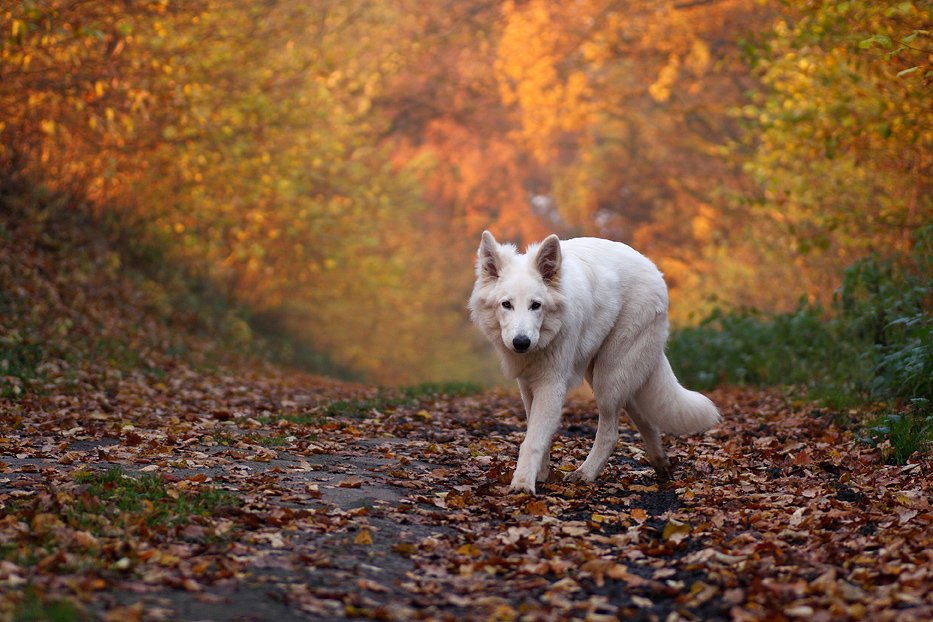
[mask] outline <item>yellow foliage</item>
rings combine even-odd
[[[667,102],[670,98],[672,89],[678,78],[681,62],[679,57],[675,54],[671,54],[667,63],[661,70],[658,75],[657,80],[648,88],[649,92],[656,102],[662,103]]]

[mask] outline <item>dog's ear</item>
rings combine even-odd
[[[489,231],[484,231],[482,237],[478,252],[479,261],[477,267],[477,276],[485,280],[494,281],[498,280],[502,267],[502,261],[499,251],[499,246],[494,237]]]
[[[560,245],[558,236],[553,234],[545,239],[540,245],[538,249],[535,264],[544,281],[547,286],[554,286],[559,280],[561,257]]]

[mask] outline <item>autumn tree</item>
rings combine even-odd
[[[745,168],[761,186],[754,203],[755,217],[770,221],[781,234],[774,239],[807,278],[809,292],[826,294],[834,288],[841,268],[869,251],[909,250],[914,241],[914,232],[933,220],[933,162],[930,155],[933,145],[933,97],[930,89],[933,13],[931,2],[870,3],[791,2],[753,57],[765,88],[743,112],[750,125],[748,140],[754,151]]]
[[[702,292],[718,266],[720,246],[743,227],[741,217],[727,199],[747,183],[740,164],[727,149],[739,134],[739,126],[728,110],[745,102],[744,92],[756,84],[741,55],[741,42],[751,30],[766,23],[771,8],[739,0],[710,3],[656,2],[597,0],[581,3],[508,3],[503,10],[505,20],[496,65],[503,101],[519,121],[514,137],[535,156],[548,175],[547,199],[565,234],[594,234],[629,242],[660,264],[673,291],[675,313],[686,318],[707,293],[676,303],[686,292]]]
[[[434,317],[437,332],[455,333],[463,319],[462,304],[452,307],[445,280],[434,273],[435,246],[420,244],[418,215],[424,208],[412,167],[394,160],[378,140],[388,128],[373,106],[388,80],[400,70],[408,43],[396,35],[413,11],[406,3],[330,2],[243,3],[207,0],[196,5],[155,2],[131,6],[62,1],[4,9],[3,77],[0,95],[4,110],[2,154],[6,172],[86,196],[97,206],[143,224],[151,237],[169,248],[168,259],[209,275],[239,303],[248,305],[267,323],[283,326],[343,364],[384,380],[451,373],[446,362],[458,348],[424,329],[426,315]]]
[[[171,49],[162,43],[169,32],[196,17],[207,6],[205,2],[191,2],[181,5],[160,1],[124,4],[59,1],[36,3],[9,3],[0,13],[0,137],[0,162],[6,182],[23,175],[41,179],[54,190],[73,190],[100,202],[117,196],[141,171],[140,163],[164,138],[162,131],[178,117],[187,114],[185,86],[171,78],[175,67]]]

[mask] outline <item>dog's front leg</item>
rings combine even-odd
[[[536,479],[540,479],[542,474],[546,477],[549,465],[549,451],[551,440],[559,425],[562,407],[566,393],[566,387],[562,385],[550,385],[531,387],[521,381],[520,386],[525,404],[529,408],[527,412],[527,428],[525,438],[520,447],[518,460],[510,486],[510,491],[535,493]]]
[[[522,378],[518,378],[518,383],[526,415],[526,420],[529,419],[534,399],[533,389],[531,384]],[[549,476],[550,466],[549,453],[550,455],[550,445],[548,445],[542,458],[540,466],[537,473],[536,482],[545,482]]]

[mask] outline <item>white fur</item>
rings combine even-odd
[[[644,440],[648,459],[662,479],[671,477],[671,465],[660,441],[660,433],[686,434],[704,431],[721,420],[715,406],[707,397],[680,386],[663,352],[668,335],[668,293],[661,274],[652,262],[625,244],[594,238],[583,238],[561,241],[553,235],[519,254],[514,246],[498,244],[489,232],[484,232],[478,253],[477,278],[469,303],[471,318],[498,350],[505,376],[517,379],[527,416],[527,429],[509,489],[534,493],[536,482],[548,478],[550,442],[558,427],[566,393],[585,379],[595,394],[599,415],[595,442],[585,462],[570,477],[593,482],[605,466],[619,438],[619,418],[623,407]]]

